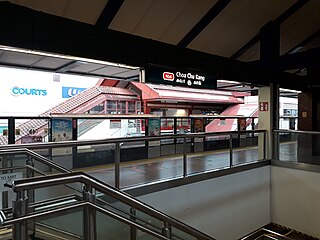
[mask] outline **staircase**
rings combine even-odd
[[[294,230],[274,223],[271,223],[254,232],[245,237],[244,237],[239,240],[292,240],[314,240],[318,239],[299,232]]]
[[[20,240],[34,239],[38,240],[43,239],[47,240],[60,239],[70,240],[83,239],[91,240],[118,239],[146,240],[150,239],[177,240],[215,240],[209,236],[161,212],[125,193],[98,180],[93,177],[81,172],[73,172],[32,151],[25,149],[16,149],[12,150],[0,150],[0,157],[14,159],[9,168],[1,168],[0,172],[11,172],[18,165],[20,170],[25,169],[24,178],[8,184],[8,192],[13,192],[15,197],[11,206],[4,208],[0,211],[0,239],[5,240],[9,239]],[[47,168],[35,169],[39,164]],[[21,158],[14,158],[17,154]]]

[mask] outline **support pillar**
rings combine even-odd
[[[264,141],[264,137],[260,133],[258,142],[259,150],[259,159],[263,159],[263,151],[266,151],[265,155],[268,160],[274,158],[275,152],[272,146],[274,146],[273,141],[273,136],[272,129],[278,129],[279,117],[279,89],[278,85],[272,84],[271,83],[270,87],[263,87],[259,88],[259,99],[258,103],[259,107],[259,129],[267,130],[266,146],[263,145]]]
[[[279,86],[275,84],[271,83],[269,87],[261,87],[258,92],[259,94],[259,129],[263,129],[267,130],[267,135],[265,139],[260,133],[259,140],[259,159],[263,159],[264,155],[268,159],[277,159],[278,148],[278,144],[274,142],[273,134],[272,129],[278,129],[279,121]],[[280,26],[278,23],[270,21],[265,25],[261,28],[260,32],[261,36],[260,45],[260,58],[263,63],[267,65],[271,63],[279,57],[280,51]],[[266,141],[266,146],[263,146],[264,138]],[[264,153],[263,151],[267,151]]]

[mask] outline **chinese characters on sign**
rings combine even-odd
[[[269,111],[268,102],[259,102],[259,111]]]
[[[146,68],[145,73],[145,81],[152,83],[157,83],[169,85],[179,86],[195,88],[199,88],[216,89],[217,87],[217,76],[203,72],[198,70],[188,69],[178,68],[180,69],[169,67],[161,66],[153,64],[149,64]]]

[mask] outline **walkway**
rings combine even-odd
[[[181,155],[175,155],[171,156],[168,156],[157,158],[124,163],[121,164],[120,177],[120,185],[122,188],[139,184],[178,177],[182,176],[183,170],[183,160]],[[202,152],[200,153],[188,154],[187,159],[187,170],[188,174],[192,174],[212,170],[216,170],[226,168],[230,166],[230,155],[229,150],[217,150],[219,151]],[[249,148],[243,148],[234,150],[233,155],[233,165],[237,165],[254,161],[258,161],[258,147],[251,147]],[[103,181],[114,186],[114,165],[106,165],[98,167],[82,169],[82,170]]]

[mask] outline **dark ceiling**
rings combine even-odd
[[[164,0],[97,0],[93,1],[81,0],[40,1],[36,0],[11,0],[11,5],[0,0],[0,26],[3,31],[0,37],[0,45],[18,47],[36,50],[118,62],[141,67],[149,63],[154,63],[200,69],[221,74],[222,79],[228,79],[256,84],[280,83],[285,87],[301,88],[314,84],[313,79],[306,78],[307,69],[318,69],[320,40],[320,0]],[[137,70],[127,69],[121,70],[92,63],[84,63],[27,54],[15,59],[12,52],[2,51],[0,55],[0,64],[17,64],[29,64],[33,67],[48,68],[58,71],[92,75],[112,76],[127,79],[137,75]]]

